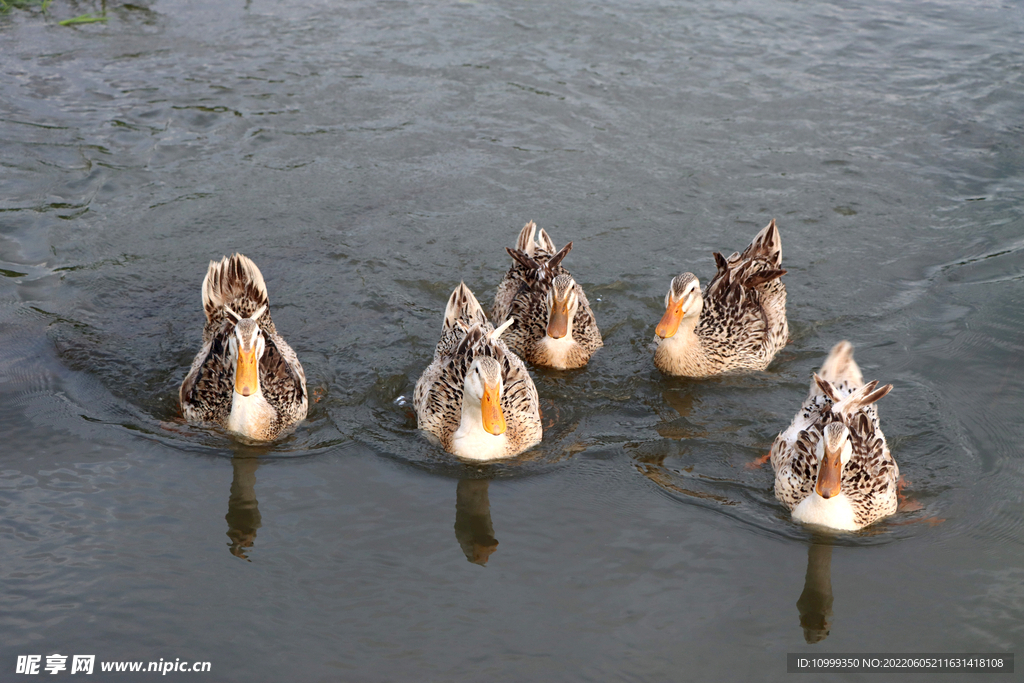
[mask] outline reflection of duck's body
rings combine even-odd
[[[467,559],[474,564],[486,565],[492,553],[496,550],[498,543],[494,535],[488,495],[489,481],[485,479],[463,479],[458,482],[457,487],[456,514],[454,528],[456,537]]]
[[[734,253],[727,259],[716,252],[717,273],[702,294],[698,279],[691,273],[684,273],[674,278],[665,299],[666,311],[656,330],[654,364],[666,374],[693,377],[704,377],[729,372],[763,370],[788,340],[785,285],[779,279],[786,271],[781,268],[781,242],[774,219],[770,224],[760,231],[742,254]]]
[[[514,262],[498,287],[491,313],[491,321],[496,324],[512,318],[515,322],[502,338],[510,349],[525,360],[536,365],[562,369],[583,367],[603,342],[588,300],[582,288],[560,264],[572,246],[571,242],[556,252],[553,241],[542,228],[535,241],[536,225],[532,220],[521,230],[515,249],[507,249]]]
[[[812,644],[822,641],[829,635],[833,613],[833,594],[831,582],[831,568],[832,546],[826,542],[811,543],[808,549],[808,558],[804,589],[796,603],[806,642]]]
[[[523,363],[498,337],[509,323],[494,330],[473,294],[463,282],[453,292],[447,304],[441,339],[436,348],[433,361],[418,380],[414,391],[414,403],[420,428],[437,438],[444,449],[460,457],[475,460],[489,460],[511,457],[540,442],[542,433],[537,390]]]
[[[232,461],[233,473],[228,504],[228,511],[225,517],[229,527],[227,534],[231,541],[229,548],[232,555],[247,560],[247,549],[253,546],[262,521],[255,492],[256,478],[256,471],[260,463],[258,458],[235,457]]]
[[[779,434],[772,447],[771,459],[775,475],[775,495],[791,510],[794,520],[844,530],[858,530],[896,511],[898,467],[891,455],[880,427],[875,402],[892,390],[892,384],[877,389],[877,380],[864,385],[860,370],[853,358],[851,345],[844,341],[833,348],[821,369],[814,377],[809,395],[787,430]]]
[[[210,264],[202,287],[204,308],[207,320],[203,335],[203,345],[181,387],[179,395],[183,413],[189,422],[219,424],[228,430],[254,440],[270,440],[306,417],[308,402],[304,372],[293,350],[277,332],[270,315],[268,295],[262,275],[254,263],[240,253]]]

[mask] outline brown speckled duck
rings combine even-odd
[[[787,272],[781,268],[781,243],[776,224],[774,220],[760,231],[743,253],[733,253],[728,259],[716,252],[717,273],[702,294],[699,280],[691,273],[684,273],[673,279],[665,299],[666,311],[656,329],[654,364],[669,375],[702,377],[731,372],[763,370],[788,340],[785,286],[779,278]]]
[[[503,337],[511,350],[530,363],[557,369],[570,369],[585,366],[594,352],[604,344],[588,300],[582,288],[560,264],[572,247],[572,241],[557,251],[552,240],[542,228],[535,241],[536,225],[532,220],[521,229],[515,249],[505,249],[513,259],[513,264],[498,287],[491,312],[491,320],[495,323],[509,319],[516,321]]]
[[[770,456],[775,475],[775,494],[791,511],[795,521],[843,530],[858,530],[894,513],[897,509],[899,468],[889,452],[874,403],[892,390],[892,384],[877,388],[877,380],[864,385],[860,370],[853,358],[851,343],[844,341],[834,346],[819,372],[812,380],[810,393],[789,427],[776,438]]]
[[[277,332],[269,312],[269,301],[263,277],[255,264],[242,254],[210,262],[202,287],[203,305],[207,320],[203,332],[203,344],[180,388],[179,397],[184,416],[191,423],[215,423],[232,432],[252,440],[265,441],[273,439],[306,417],[308,401],[304,371],[293,350]]]
[[[496,330],[488,321],[476,298],[464,283],[459,283],[447,303],[441,338],[436,347],[433,360],[416,383],[414,401],[419,428],[438,440],[445,450],[461,458],[484,461],[512,457],[541,441],[542,429],[537,390],[522,360],[511,351],[499,337],[511,323],[510,319]]]

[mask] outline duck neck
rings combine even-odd
[[[566,335],[560,338],[556,339],[546,334],[538,341],[536,347],[538,351],[536,361],[540,364],[559,369],[577,368],[581,365],[579,355],[579,344],[574,340],[572,332],[572,321],[570,317]]]
[[[451,451],[456,455],[463,458],[475,460],[488,460],[506,457],[507,432],[495,436],[483,428],[483,417],[479,399],[471,396],[468,391],[464,393],[460,425],[453,435]]]
[[[696,328],[699,321],[699,315],[689,315],[684,317],[674,335],[664,339],[657,339],[657,349],[655,353],[655,365],[669,374],[697,377],[712,374],[717,370],[708,361],[700,339],[696,332]]]
[[[226,425],[228,430],[256,440],[262,440],[276,417],[276,411],[269,403],[263,394],[261,387],[257,386],[257,391],[246,397],[236,391],[232,391],[232,399],[231,408]]]
[[[792,514],[794,520],[802,523],[819,525],[839,530],[856,530],[861,527],[856,522],[851,500],[842,492],[828,499],[824,498],[815,491],[809,495],[794,508]]]

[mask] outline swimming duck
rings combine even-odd
[[[207,320],[203,332],[203,344],[180,388],[179,397],[184,417],[192,423],[215,423],[232,432],[252,440],[265,441],[273,439],[306,417],[308,404],[305,374],[293,350],[277,332],[269,311],[269,299],[262,274],[251,260],[239,253],[218,261],[211,261],[202,285],[203,305]]]
[[[666,311],[656,329],[654,364],[666,374],[693,377],[705,377],[727,372],[763,370],[788,340],[785,285],[778,279],[787,271],[781,268],[781,242],[774,218],[753,240],[743,253],[734,253],[727,259],[715,251],[717,272],[703,293],[698,279],[691,273],[683,273],[673,279],[665,299]]]
[[[553,241],[542,228],[539,232],[539,239],[535,240],[537,225],[531,221],[520,231],[515,249],[505,248],[514,262],[498,287],[491,312],[491,320],[495,323],[509,319],[517,321],[503,337],[509,348],[525,360],[536,365],[562,369],[578,368],[586,365],[592,355],[603,343],[588,300],[582,288],[560,264],[572,247],[572,241],[556,252]]]
[[[819,372],[813,376],[810,393],[788,429],[780,433],[773,444],[770,457],[775,474],[775,494],[791,511],[795,521],[843,530],[861,529],[896,511],[899,468],[889,452],[874,403],[890,392],[891,384],[879,388],[877,380],[864,384],[860,370],[853,358],[852,345],[845,340],[834,346]]]
[[[436,348],[433,360],[416,383],[414,401],[419,428],[438,440],[444,449],[461,458],[484,461],[512,457],[541,441],[542,435],[538,392],[522,360],[512,352],[499,337],[512,323],[510,319],[496,329],[488,321],[474,294],[463,282],[453,292],[447,303],[441,338]]]

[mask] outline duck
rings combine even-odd
[[[467,460],[486,461],[511,458],[539,443],[543,437],[538,391],[522,360],[499,338],[512,324],[511,318],[496,328],[488,320],[473,292],[462,282],[453,291],[447,302],[441,337],[435,349],[433,360],[417,381],[414,393],[414,406],[419,427],[451,454]]]
[[[179,389],[179,399],[184,417],[190,423],[219,425],[227,431],[252,441],[270,441],[301,422],[307,415],[308,399],[305,372],[294,351],[277,331],[271,317],[267,290],[263,276],[254,262],[242,254],[237,253],[218,261],[211,261],[202,284],[202,298],[206,321],[203,332],[203,344]]]
[[[537,235],[537,224],[531,220],[520,231],[515,248],[505,248],[514,261],[497,288],[490,316],[493,325],[510,318],[516,322],[504,335],[504,341],[512,351],[533,365],[563,370],[584,367],[595,351],[603,346],[603,340],[584,290],[561,264],[573,245],[571,241],[557,251],[551,237],[542,228]]]
[[[780,433],[773,443],[770,458],[775,475],[775,495],[790,511],[794,521],[844,531],[856,531],[894,513],[898,504],[899,469],[890,452],[880,426],[876,402],[891,391],[892,384],[879,387],[877,380],[864,384],[860,369],[853,358],[853,346],[847,341],[841,341],[833,347],[818,373],[814,373],[809,394],[788,429]]]
[[[780,279],[787,271],[781,268],[781,241],[776,223],[773,218],[754,238],[746,249],[727,258],[715,251],[717,272],[703,292],[698,277],[688,271],[673,278],[665,298],[665,312],[656,328],[654,365],[667,375],[701,378],[725,373],[764,370],[788,340],[788,323],[786,315],[786,288]]]

